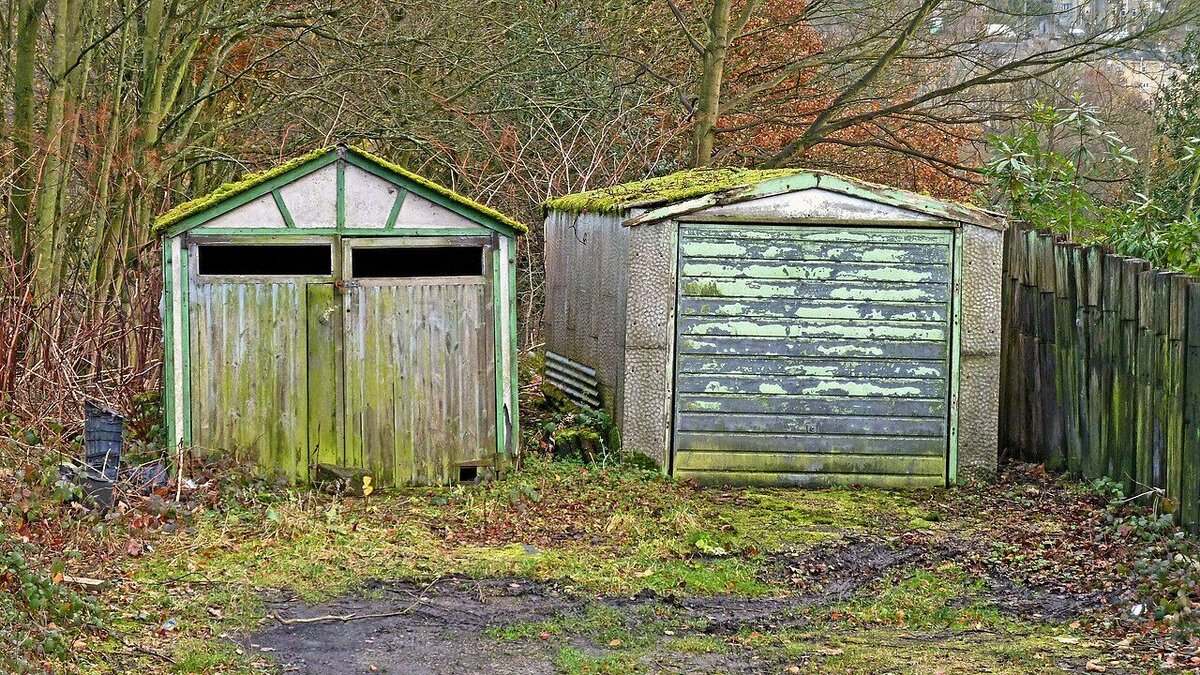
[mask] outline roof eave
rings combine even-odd
[[[220,215],[261,197],[284,185],[291,183],[344,157],[354,165],[396,183],[413,192],[485,227],[514,236],[528,234],[528,228],[523,224],[475,201],[454,192],[415,173],[386,161],[364,150],[350,146],[339,145],[321,149],[293,159],[278,166],[222,186],[204,195],[178,206],[157,219],[153,231],[154,236],[175,236],[199,226]],[[231,190],[228,194],[216,198],[222,191],[246,182],[244,188]],[[183,216],[171,219],[171,214],[181,209]],[[254,175],[263,175],[261,179],[254,181]]]
[[[793,175],[740,186],[665,205],[649,204],[655,207],[625,221],[625,226],[636,226],[693,213],[707,208],[732,204],[810,189],[822,189],[951,221],[966,223],[1000,231],[1006,230],[1007,222],[1003,215],[968,206],[922,196],[906,191],[850,180],[836,175],[817,172],[806,172]]]

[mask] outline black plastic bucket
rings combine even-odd
[[[105,406],[88,401],[85,405],[85,425],[84,434],[86,463],[111,481],[117,480],[123,436],[124,419],[118,412]]]

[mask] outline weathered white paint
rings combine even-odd
[[[400,191],[399,187],[391,182],[367,172],[353,165],[347,164],[345,168],[344,183],[345,213],[345,227],[350,228],[383,228]]]
[[[185,414],[185,404],[184,389],[187,384],[184,378],[183,351],[188,342],[183,329],[184,322],[182,318],[186,309],[183,304],[184,287],[186,283],[182,261],[182,236],[175,236],[170,239],[171,252],[172,296],[172,318],[173,344],[172,363],[174,387],[174,430],[176,443],[182,446]]]
[[[869,222],[940,223],[939,219],[921,213],[817,188],[803,190],[709,208],[686,216],[681,216],[678,220],[701,219],[707,221],[731,220],[765,222]]]
[[[478,230],[482,234],[491,232],[487,228],[464,217],[417,195],[411,193],[406,196],[395,225],[398,228],[458,228]]]
[[[212,219],[193,231],[198,233],[206,230],[224,228],[286,228],[286,223],[271,194],[267,194]]]
[[[326,166],[291,183],[283,186],[278,190],[297,228],[336,228],[337,212],[337,163]],[[245,228],[250,225],[240,225]]]

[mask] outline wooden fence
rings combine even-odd
[[[1002,360],[1000,443],[1013,456],[1091,478],[1107,476],[1121,482],[1130,496],[1156,488],[1165,490],[1164,510],[1175,510],[1178,521],[1195,531],[1200,523],[1200,279],[1151,268],[1147,262],[1105,253],[1102,249],[1065,242],[1016,224],[1005,234],[1004,338]]]

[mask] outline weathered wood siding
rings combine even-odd
[[[368,468],[385,485],[441,485],[457,479],[453,463],[495,456],[496,448],[496,375],[493,343],[494,325],[491,286],[483,276],[447,282],[429,280],[407,283],[363,282],[346,290],[345,382],[346,418],[345,449],[348,465]]]
[[[308,473],[306,346],[306,293],[304,281],[251,282],[194,283],[190,298],[192,411],[193,443],[199,447],[233,452],[237,456],[303,479]]]
[[[519,432],[516,353],[516,236],[525,229],[520,223],[360,151],[338,147],[266,175],[237,195],[196,201],[195,208],[164,224],[164,323],[168,435],[173,447],[193,445],[230,452],[294,479],[304,479],[315,462],[365,466],[374,472],[378,485],[444,483],[457,478],[454,463],[466,460],[499,460],[516,449]],[[317,275],[237,274],[235,265],[225,274],[199,274],[198,247],[219,244],[256,245],[299,244],[332,246],[331,267]],[[404,248],[460,246],[484,251],[479,271],[462,277],[412,277],[413,269],[394,269],[395,278],[354,278],[352,250],[379,246]]]
[[[1005,316],[1001,404],[1001,445],[1017,457],[1092,478],[1107,476],[1122,483],[1130,495],[1156,488],[1169,500],[1179,521],[1193,530],[1200,528],[1200,280],[1152,268],[1144,261],[1111,255],[1095,247],[1082,247],[1024,227],[1015,227],[1006,234],[1004,304]]]
[[[952,358],[951,354],[954,230],[696,223],[680,225],[674,452],[674,475],[724,483],[942,485],[946,482]]]

